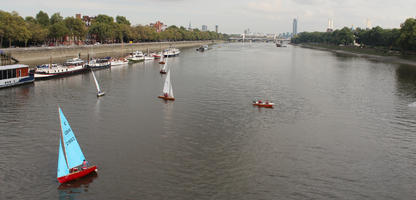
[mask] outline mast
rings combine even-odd
[[[93,75],[93,76],[96,86],[98,92],[101,92],[98,82],[94,73],[92,69],[91,70],[91,71]]]

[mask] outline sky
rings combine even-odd
[[[190,21],[193,28],[199,28],[203,25],[207,25],[209,30],[215,30],[215,25],[219,25],[219,31],[225,33],[232,33],[239,34],[249,27],[252,32],[275,34],[273,33],[292,32],[292,22],[294,18],[298,18],[298,32],[307,31],[325,31],[328,25],[328,20],[333,19],[335,28],[350,27],[365,27],[368,18],[373,26],[380,26],[384,28],[398,28],[405,19],[416,16],[416,0],[41,0],[0,0],[0,10],[11,12],[16,11],[22,16],[34,16],[41,10],[51,15],[58,12],[63,16],[74,16],[78,13],[83,15],[94,16],[98,14],[106,14],[114,17],[118,15],[126,16],[133,25],[140,24],[144,25],[159,20],[168,25],[174,25],[188,27]]]

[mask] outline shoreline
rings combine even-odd
[[[166,42],[154,42],[138,43],[110,44],[70,46],[44,47],[11,48],[4,48],[0,50],[4,52],[9,53],[21,63],[30,65],[41,64],[44,62],[50,62],[51,58],[53,63],[58,62],[62,62],[67,59],[77,57],[81,54],[81,59],[87,59],[87,57],[104,57],[108,56],[112,57],[127,56],[130,52],[139,50],[144,52],[151,51],[160,51],[170,47],[180,48],[186,48],[195,47],[203,45],[223,43],[224,41],[217,40],[215,41],[208,40],[206,41],[188,41]]]
[[[344,47],[334,46],[333,47],[333,48],[322,46],[324,45],[304,44],[293,44],[291,45],[298,46],[304,48],[306,48],[325,51],[334,52],[332,53],[347,55],[360,57],[368,59],[374,61],[384,62],[407,65],[416,66],[416,60],[408,59],[399,57],[398,55],[383,55],[359,52],[360,51],[355,51],[351,48],[347,49],[341,49]],[[333,49],[336,48],[338,49]]]

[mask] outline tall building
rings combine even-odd
[[[215,25],[215,30],[217,34],[218,32],[218,30],[219,26],[217,25]]]
[[[202,31],[207,31],[208,30],[207,25],[202,25]]]
[[[371,20],[369,19],[367,19],[366,24],[366,29],[371,29],[372,27]]]
[[[295,17],[293,20],[293,33],[292,31],[293,36],[297,35],[297,27],[298,21]]]
[[[189,23],[188,30],[191,30],[192,29],[191,22],[191,20]]]
[[[333,21],[333,19],[329,19],[328,22],[328,27],[326,31],[327,32],[333,32],[334,28]]]

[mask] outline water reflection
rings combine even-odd
[[[59,199],[62,200],[68,200],[79,199],[78,196],[83,193],[87,193],[89,189],[89,184],[91,184],[98,176],[96,172],[92,172],[86,176],[80,179],[79,179],[59,185],[58,189],[59,195]]]

